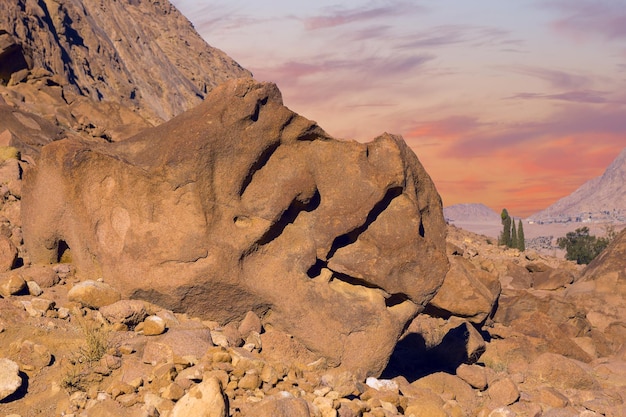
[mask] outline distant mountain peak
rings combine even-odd
[[[500,221],[500,214],[485,205],[481,203],[462,203],[443,208],[444,216],[448,222],[454,223],[455,222],[487,222]]]
[[[559,200],[544,210],[529,217],[534,221],[549,223],[588,222],[616,222],[621,223],[626,222],[626,148],[624,148],[601,176],[589,180],[571,194]]]

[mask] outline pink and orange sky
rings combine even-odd
[[[622,0],[535,0],[341,1],[243,1],[171,0],[192,22],[208,43],[225,51],[260,80],[276,82],[282,92],[285,105],[317,123],[335,137],[368,141],[385,131],[402,135],[418,156],[436,184],[445,206],[480,201],[498,212],[505,206],[513,215],[527,217],[569,194],[589,179],[600,175],[626,145],[626,3]]]

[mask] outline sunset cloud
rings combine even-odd
[[[562,15],[553,22],[553,26],[559,31],[573,36],[578,39],[585,39],[591,36],[599,36],[609,40],[622,39],[626,39],[626,10],[623,3],[619,1],[609,0],[557,0],[544,2],[546,6],[555,10]]]
[[[315,30],[345,25],[352,23],[384,18],[394,16],[426,10],[422,7],[409,2],[392,2],[383,6],[366,6],[358,8],[347,9],[335,6],[327,8],[323,14],[302,19],[306,30]]]
[[[540,79],[547,82],[552,87],[560,89],[568,89],[575,90],[584,89],[592,85],[592,80],[586,76],[560,70],[537,67],[522,65],[515,65],[517,66],[500,67],[501,69],[512,72]]]
[[[598,104],[612,102],[612,100],[608,97],[608,93],[606,92],[590,90],[583,90],[579,91],[571,91],[555,94],[522,93],[515,94],[514,96],[509,97],[509,99],[540,99],[557,100],[580,103]]]
[[[404,36],[398,39],[398,43],[395,47],[401,49],[428,48],[434,48],[468,43],[476,46],[495,45],[518,46],[524,42],[511,38],[510,32],[501,28],[477,26],[464,24],[465,25],[444,25],[431,28]]]

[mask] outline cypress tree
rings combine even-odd
[[[517,247],[521,252],[525,251],[525,240],[523,226],[521,218],[519,221],[517,236],[518,242]]]
[[[509,247],[514,248],[518,248],[518,239],[515,222],[514,218],[512,219],[511,232],[511,243],[509,246]]]
[[[511,219],[505,207],[501,213],[501,217],[503,226],[503,230],[500,239],[500,244],[509,247],[511,246]]]

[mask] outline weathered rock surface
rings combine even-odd
[[[49,1],[20,0],[0,3],[0,84],[9,85],[7,99],[15,103],[10,94],[24,98],[22,106],[37,114],[54,119],[62,125],[87,132],[93,135],[114,138],[136,125],[141,128],[167,120],[198,104],[212,88],[228,79],[252,76],[223,52],[206,44],[186,18],[166,0],[161,2],[76,0]]]
[[[37,167],[25,173],[23,196],[24,241],[33,262],[47,263],[58,262],[60,247],[70,250],[79,277],[92,279],[101,276],[121,291],[123,297],[142,298],[166,307],[225,322],[242,318],[248,311],[265,312],[265,321],[295,336],[308,349],[336,364],[374,374],[381,372],[405,324],[434,296],[448,268],[445,252],[445,231],[440,198],[418,159],[400,138],[386,134],[367,144],[333,140],[315,124],[284,108],[278,89],[273,85],[244,80],[226,83],[214,90],[200,106],[162,125],[121,143],[99,144],[62,139],[43,148]]]

